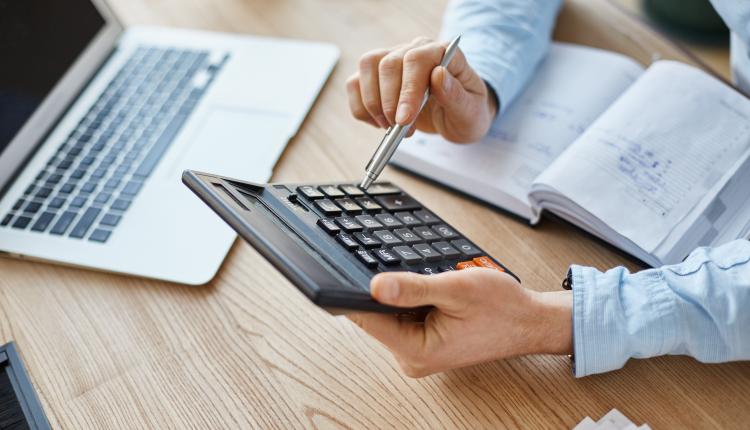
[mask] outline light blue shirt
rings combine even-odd
[[[619,369],[631,358],[643,358],[669,354],[690,355],[703,362],[720,362],[750,359],[750,241],[738,240],[717,248],[698,248],[681,264],[648,270],[633,274],[621,267],[603,273],[593,268],[572,265],[573,285],[573,318],[575,373],[578,377]],[[501,112],[516,99],[547,50],[553,25],[562,0],[456,0],[449,5],[445,17],[442,37],[446,39],[460,33],[462,37],[461,46],[470,63],[494,90],[501,104]],[[731,28],[737,40],[747,47],[750,39],[750,1],[713,0],[716,8]],[[741,51],[747,58],[747,49]]]

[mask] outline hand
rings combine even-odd
[[[351,110],[355,118],[384,129],[395,124],[408,125],[417,117],[415,128],[430,133],[439,133],[448,140],[459,143],[475,142],[487,133],[497,111],[496,99],[485,83],[469,65],[463,53],[458,48],[447,69],[439,66],[447,44],[420,37],[411,42],[388,49],[380,49],[368,52],[361,57],[358,72],[348,79],[346,86]],[[417,116],[424,93],[429,85],[431,96],[423,111]]]
[[[476,268],[433,275],[422,275],[406,272],[379,273],[371,281],[371,294],[378,302],[402,307],[435,306],[423,324],[403,321],[392,315],[367,313],[353,314],[347,316],[365,331],[389,348],[405,373],[411,377],[422,377],[434,373],[487,361],[534,353],[569,354],[572,349],[572,295],[570,291],[540,293],[525,289],[510,275],[491,269]]]

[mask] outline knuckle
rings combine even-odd
[[[379,67],[379,73],[384,74],[398,73],[401,68],[402,60],[399,56],[393,55],[387,55],[380,60]]]
[[[415,37],[412,42],[415,45],[424,45],[432,42],[432,39],[428,37],[421,35],[416,37]]]
[[[355,74],[347,78],[347,79],[345,84],[347,89],[351,91],[359,88],[359,74]]]
[[[414,49],[405,53],[403,61],[405,67],[410,67],[416,66],[421,64],[425,58],[426,52],[422,49]]]
[[[360,69],[368,69],[375,66],[378,62],[381,55],[381,50],[375,50],[367,52],[360,57],[359,64]]]

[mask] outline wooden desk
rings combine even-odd
[[[0,341],[15,339],[53,426],[68,428],[244,428],[248,427],[403,428],[570,428],[587,415],[597,418],[615,406],[636,422],[647,422],[655,428],[743,427],[750,421],[750,364],[700,365],[690,358],[674,357],[630,362],[623,371],[574,380],[567,357],[537,356],[495,362],[417,380],[402,377],[389,353],[344,318],[335,318],[314,307],[246,243],[237,242],[215,280],[205,287],[195,288],[32,262],[0,258]],[[111,1],[126,23],[172,25],[329,41],[342,47],[342,59],[309,117],[276,168],[275,181],[345,180],[358,178],[381,132],[351,120],[346,105],[344,82],[362,51],[399,42],[421,34],[437,34],[444,1],[286,0],[161,0]],[[483,206],[399,172],[388,170],[385,175],[411,192],[515,270],[533,290],[556,290],[571,261],[603,268],[630,262],[566,226],[547,221],[534,230]],[[581,31],[573,18],[583,10],[594,14],[596,41],[619,39],[634,42],[626,20],[605,5],[592,10],[593,0],[581,0],[563,16],[559,37],[575,38]],[[632,51],[639,59],[648,58],[648,49]]]

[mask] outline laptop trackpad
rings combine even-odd
[[[276,162],[289,138],[289,119],[284,113],[271,113],[245,109],[213,108],[208,113],[192,139],[184,161],[179,163],[180,167],[213,173],[248,181],[263,182],[267,181]]]

